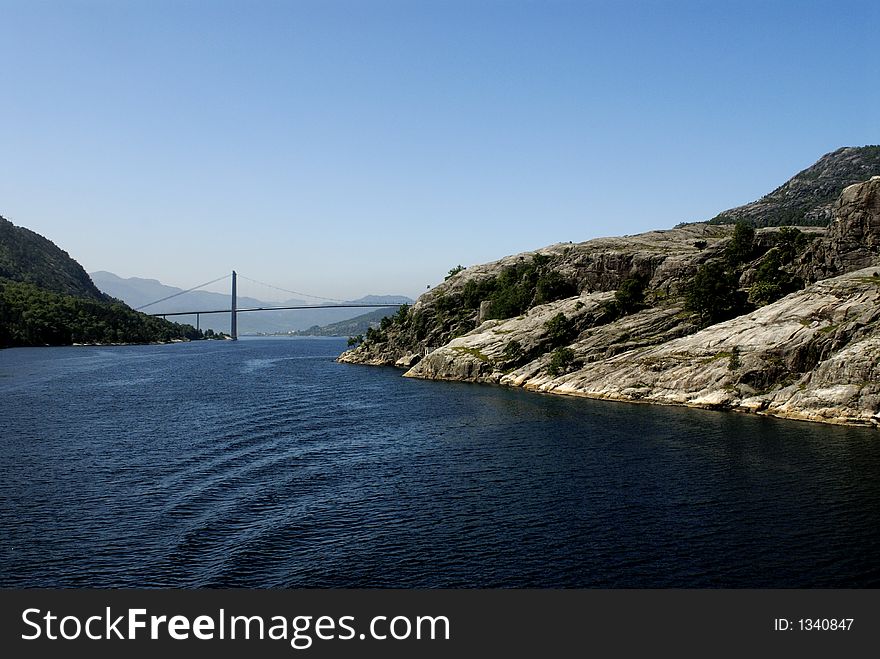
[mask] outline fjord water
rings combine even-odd
[[[0,587],[863,587],[880,585],[880,434],[872,430],[835,427],[718,412],[572,399],[487,386],[405,379],[394,369],[335,364],[343,339],[254,339],[159,346],[43,348],[0,351]]]

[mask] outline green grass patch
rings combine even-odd
[[[734,353],[726,351],[722,351],[715,354],[714,356],[703,359],[699,362],[702,364],[706,364],[711,363],[720,359],[731,358]]]
[[[452,349],[458,352],[467,354],[472,356],[478,359],[483,362],[490,362],[490,358],[476,348],[455,346]]]

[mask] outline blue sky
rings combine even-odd
[[[457,264],[472,265],[556,242],[632,233],[708,218],[725,208],[754,200],[835,147],[880,143],[879,2],[585,2],[449,1],[193,2],[131,1],[0,2],[0,214],[55,241],[91,271],[102,269],[188,287],[235,269],[255,279],[332,298],[351,298],[370,293],[418,294]],[[272,292],[253,289],[248,293],[270,299]]]

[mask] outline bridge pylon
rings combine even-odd
[[[232,340],[237,340],[237,274],[233,269],[231,280],[231,324],[230,326],[231,330],[230,335]]]

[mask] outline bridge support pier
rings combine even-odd
[[[233,269],[232,273],[231,286],[231,330],[230,334],[233,341],[237,340],[237,274]]]

